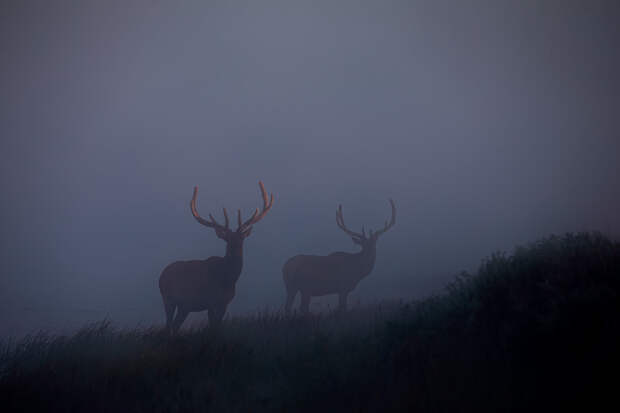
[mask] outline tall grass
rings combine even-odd
[[[168,412],[201,411],[227,412],[296,411],[549,411],[581,404],[591,409],[614,400],[614,382],[607,379],[605,373],[617,374],[620,337],[620,244],[593,232],[549,237],[516,249],[513,255],[497,253],[484,260],[476,274],[461,273],[442,293],[419,302],[401,303],[394,302],[354,309],[348,313],[287,318],[276,312],[229,319],[216,333],[206,327],[190,330],[172,339],[159,329],[116,330],[107,320],[87,326],[73,336],[56,336],[43,333],[2,345],[0,352],[0,408],[4,411],[87,411]]]

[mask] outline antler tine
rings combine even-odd
[[[212,226],[217,227],[223,228],[225,227],[218,223],[215,218],[214,218],[212,214],[209,214],[209,219],[211,220]]]
[[[225,227],[218,223],[210,213],[209,216],[210,221],[209,221],[201,217],[198,212],[196,206],[196,201],[198,189],[195,185],[192,198],[190,202],[190,207],[192,214],[197,221],[201,224],[206,226],[212,228],[228,229],[228,218],[225,208],[224,213],[226,221],[226,225]]]
[[[259,212],[258,208],[254,211],[253,215],[238,228],[238,232],[240,230],[242,231],[253,225],[261,220],[271,208],[273,203],[274,197],[271,193],[269,198],[268,196],[263,183],[259,181],[259,185],[263,201],[263,209]]]
[[[252,223],[252,222],[255,218],[259,212],[259,210],[257,207],[249,219],[245,221],[242,225],[240,225],[239,229],[245,228],[253,224]]]
[[[336,214],[336,219],[338,227],[348,234],[348,235],[362,239],[366,238],[365,235],[351,231],[345,226],[343,216],[342,209],[342,205],[339,205]]]
[[[208,227],[213,227],[217,224],[213,222],[210,222],[201,217],[197,211],[196,204],[196,200],[197,196],[198,188],[199,187],[195,186],[193,192],[193,194],[192,198],[190,202],[190,207],[192,214],[194,217],[199,223]]]
[[[229,229],[229,218],[227,214],[226,208],[223,208],[223,212],[225,219],[225,228],[228,229]]]
[[[386,219],[385,223],[384,228],[375,232],[376,235],[380,235],[382,234],[392,227],[395,223],[396,213],[396,209],[394,201],[390,198],[389,201],[391,205],[391,219],[389,223]]]

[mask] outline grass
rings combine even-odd
[[[516,249],[512,255],[497,253],[484,260],[476,274],[461,273],[442,293],[419,302],[379,304],[355,309],[347,313],[287,318],[276,312],[229,319],[217,334],[200,327],[170,339],[160,329],[116,330],[107,320],[87,326],[73,336],[56,336],[42,333],[16,342],[4,343],[0,350],[0,408],[4,411],[174,412],[197,411],[231,412],[346,411],[553,411],[578,405],[593,410],[615,401],[613,376],[619,368],[620,320],[620,244],[595,232],[549,237]]]

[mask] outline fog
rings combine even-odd
[[[275,197],[273,208],[245,243],[244,267],[228,316],[281,308],[285,297],[281,268],[287,258],[300,253],[317,254],[359,250],[335,224],[335,208],[342,203],[347,224],[355,230],[380,227],[390,214],[388,198],[396,200],[397,224],[379,240],[374,271],[350,296],[350,304],[423,297],[440,290],[460,270],[475,270],[483,257],[552,233],[597,229],[613,236],[620,234],[620,135],[620,60],[615,54],[620,34],[614,1],[282,1],[117,1],[13,1],[0,15],[0,184],[3,200],[0,210],[0,336],[18,335],[39,329],[65,331],[105,317],[122,327],[161,325],[165,318],[156,281],[165,265],[180,259],[200,259],[225,253],[225,243],[191,217],[189,206],[193,186],[199,186],[198,210],[221,219],[221,208],[241,209],[246,217],[260,204],[259,179]],[[312,312],[335,306],[336,296],[313,301]],[[203,313],[190,315],[193,323],[207,318]]]

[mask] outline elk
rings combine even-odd
[[[342,312],[346,310],[348,294],[353,290],[362,279],[370,274],[374,266],[376,255],[376,245],[378,238],[395,224],[396,212],[394,201],[390,198],[391,210],[391,221],[386,221],[383,228],[374,232],[370,229],[368,237],[362,226],[362,233],[354,232],[345,227],[341,204],[336,211],[336,222],[338,227],[351,237],[354,243],[361,246],[361,251],[357,253],[335,252],[326,256],[308,255],[298,255],[291,258],[284,264],[282,271],[287,294],[285,309],[286,314],[290,314],[291,307],[297,293],[301,292],[301,300],[300,309],[303,314],[308,312],[311,297],[333,294],[338,294],[339,298],[338,310]]]
[[[223,225],[219,224],[210,213],[209,220],[202,218],[198,213],[196,206],[198,187],[194,187],[193,196],[190,202],[190,207],[193,217],[201,224],[215,230],[216,236],[226,242],[226,253],[224,257],[212,256],[204,260],[176,261],[166,267],[161,274],[159,280],[159,286],[166,315],[166,329],[172,334],[176,333],[190,312],[208,311],[209,326],[215,328],[219,326],[228,306],[235,294],[235,285],[239,278],[243,264],[243,242],[251,233],[253,226],[263,218],[271,208],[273,203],[273,194],[268,198],[264,185],[259,180],[259,185],[263,201],[262,212],[257,208],[249,219],[242,223],[241,210],[237,212],[238,227],[234,231],[229,228],[229,218],[225,207],[223,211],[225,221]]]

